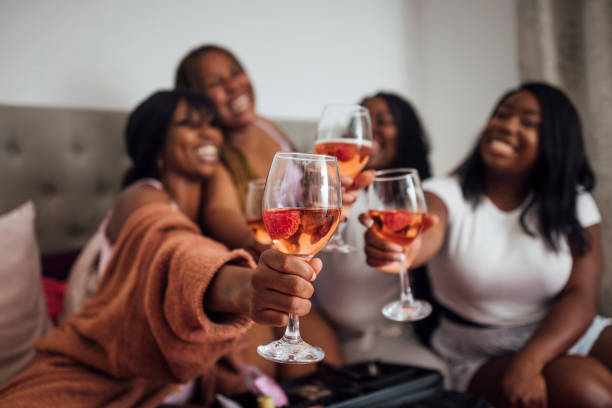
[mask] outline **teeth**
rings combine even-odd
[[[201,158],[207,160],[215,159],[216,160],[218,156],[218,150],[216,146],[212,145],[205,145],[196,149],[196,154]]]
[[[235,99],[231,104],[230,107],[234,112],[239,113],[243,112],[244,111],[249,108],[250,102],[250,97],[245,94],[243,94]]]
[[[493,140],[490,144],[493,149],[500,153],[505,154],[510,154],[514,153],[514,147],[510,144],[506,142],[499,140]]]

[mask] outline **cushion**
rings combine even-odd
[[[35,358],[34,341],[44,335],[51,325],[46,313],[46,307],[41,281],[40,258],[34,229],[35,211],[33,202],[29,201],[14,210],[0,216],[0,294],[0,385],[26,368]]]

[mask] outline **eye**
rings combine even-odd
[[[526,126],[524,127],[537,128],[539,125],[539,123],[533,120],[527,119],[521,119],[521,125]]]
[[[507,119],[511,116],[511,112],[508,110],[502,109],[498,109],[494,115],[495,118],[503,119]]]
[[[233,79],[243,73],[242,72],[239,68],[234,66],[234,68],[233,66],[230,71],[230,75]]]
[[[201,126],[205,119],[201,113],[197,109],[190,108],[185,117],[180,120],[176,122],[176,125],[181,126],[192,128],[197,128]]]
[[[202,122],[203,121],[199,118],[192,117],[188,117],[176,123],[176,124],[180,126],[183,126],[191,128],[198,128]]]
[[[221,85],[222,83],[220,78],[216,78],[216,77],[210,79],[205,82],[205,88],[207,89],[211,89]]]
[[[393,118],[384,116],[377,116],[375,120],[376,124],[380,126],[390,126],[395,125]]]

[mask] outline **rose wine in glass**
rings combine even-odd
[[[338,224],[341,210],[337,208],[289,208],[264,211],[263,220],[270,232],[270,236],[274,241],[277,247],[281,252],[304,257],[311,257],[319,251],[327,242],[332,235]]]
[[[265,179],[261,178],[252,180],[248,183],[245,213],[248,227],[251,234],[258,243],[263,245],[267,245],[273,243],[265,227],[262,216],[262,201],[265,184]]]
[[[381,238],[400,245],[406,248],[421,234],[427,209],[417,170],[404,168],[405,169],[392,169],[377,171],[375,180],[368,189],[368,215],[373,219],[372,231]],[[427,317],[432,311],[431,305],[423,300],[415,300],[409,282],[408,269],[406,265],[400,265],[400,299],[384,306],[382,312],[385,317],[397,321],[415,321]]]
[[[341,212],[341,184],[336,157],[314,154],[288,153],[276,153],[267,176],[263,197],[263,221],[275,247],[281,252],[300,257],[306,260],[311,259],[328,241],[338,226]],[[285,333],[281,339],[257,347],[257,351],[262,357],[276,362],[300,364],[317,362],[323,359],[325,353],[319,347],[313,346],[303,341],[300,335],[298,317],[291,313]]]
[[[363,141],[347,139],[333,139],[325,141],[317,141],[315,145],[315,150],[317,154],[331,155],[337,157],[340,175],[352,178],[354,178],[363,170],[369,159],[371,151],[371,141]]]
[[[330,104],[325,107],[319,122],[315,143],[315,153],[336,156],[338,163],[340,175],[346,177],[355,178],[365,167],[370,157],[372,142],[372,127],[368,110],[359,105],[337,104]],[[356,249],[343,241],[344,224],[341,224],[327,246],[324,250],[335,252],[349,253]]]
[[[372,227],[373,231],[381,238],[395,243],[402,246],[407,246],[421,233],[424,219],[424,213],[404,210],[369,210],[368,215],[373,219],[374,223]]]

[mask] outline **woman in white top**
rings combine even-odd
[[[612,406],[612,320],[595,315],[603,264],[598,209],[589,192],[595,184],[595,178],[585,155],[579,118],[571,102],[559,89],[540,83],[528,83],[502,97],[485,127],[473,152],[450,177],[425,182],[430,227],[421,240],[415,240],[408,253],[413,266],[428,262],[434,297],[445,310],[432,342],[435,349],[448,363],[454,386],[481,395],[497,406],[521,407],[526,406]],[[379,267],[391,262],[401,249],[381,240],[368,230],[366,234],[368,264]]]

